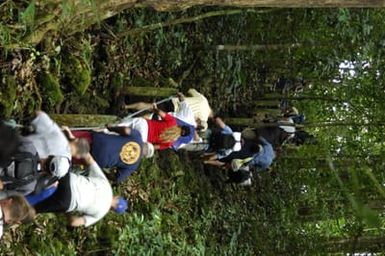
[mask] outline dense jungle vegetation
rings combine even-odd
[[[131,213],[123,216],[111,214],[90,229],[69,229],[64,216],[42,215],[31,225],[8,229],[0,245],[0,255],[302,255],[362,253],[383,253],[385,249],[385,225],[384,208],[385,190],[383,129],[385,124],[385,64],[385,11],[381,9],[306,9],[211,7],[200,6],[163,12],[148,8],[129,8],[107,18],[100,15],[98,20],[92,20],[63,2],[60,11],[26,1],[5,0],[0,3],[0,104],[2,117],[22,120],[40,108],[50,113],[101,114],[125,115],[119,107],[124,100],[135,101],[143,98],[130,96],[130,87],[172,88],[186,92],[191,86],[207,95],[214,110],[225,117],[248,118],[252,122],[284,98],[306,115],[304,128],[317,137],[318,144],[284,148],[270,172],[260,174],[249,189],[227,184],[225,175],[219,170],[204,167],[200,161],[184,152],[163,152],[151,160],[143,162],[140,169],[125,183],[117,188],[131,200]],[[304,80],[307,86],[302,92],[278,94],[273,86],[279,77],[296,82]],[[98,7],[90,3],[91,12],[98,14]]]

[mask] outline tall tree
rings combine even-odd
[[[345,7],[385,7],[385,0],[318,0],[314,1],[302,0],[145,0],[141,1],[133,0],[116,0],[112,1],[98,0],[92,1],[72,0],[68,1],[52,0],[41,0],[31,4],[40,7],[41,14],[41,18],[34,23],[38,24],[38,28],[26,38],[25,43],[36,44],[41,41],[46,33],[50,31],[60,31],[67,34],[71,34],[89,27],[89,26],[111,17],[128,8],[141,8],[146,7],[153,8],[159,11],[166,11],[181,10],[200,5],[215,6],[257,7],[306,7],[334,7],[338,8]],[[61,14],[65,12],[67,16],[64,20]]]

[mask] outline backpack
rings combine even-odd
[[[231,170],[229,170],[228,174],[228,178],[227,182],[230,183],[236,183],[237,185],[244,186],[250,186],[252,183],[252,172],[251,172],[249,167],[248,166],[244,166],[246,167],[243,167],[237,171]]]
[[[34,191],[37,181],[38,177],[39,159],[38,153],[32,143],[28,141],[23,141],[19,147],[17,151],[11,158],[5,168],[0,169],[0,179],[3,181],[5,189],[11,191],[17,191],[24,194],[28,194]]]
[[[8,163],[10,157],[15,153],[20,142],[20,138],[17,134],[17,131],[10,127],[4,124],[2,120],[0,120],[0,168],[5,167]]]
[[[237,185],[244,186],[250,186],[252,183],[252,173],[249,166],[249,162],[254,158],[249,157],[251,158],[241,159],[233,159],[231,163],[231,168],[228,172],[228,178],[227,182],[230,183],[236,183]]]
[[[250,186],[252,183],[252,171],[260,172],[268,170],[276,156],[272,145],[265,139],[262,136],[260,139],[260,150],[250,158],[240,159],[233,159],[231,163],[231,169],[228,173],[228,182],[235,183],[242,186]]]

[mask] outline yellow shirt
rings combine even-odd
[[[194,89],[189,89],[188,94],[192,96],[188,97],[187,98],[186,96],[185,101],[190,108],[194,114],[195,119],[199,119],[202,121],[207,122],[210,115],[212,111],[210,106],[206,97]],[[172,100],[175,107],[175,111],[176,113],[179,109],[179,100],[176,98]]]

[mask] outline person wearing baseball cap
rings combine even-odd
[[[37,111],[36,116],[32,121],[31,124],[32,129],[26,137],[33,143],[43,164],[52,162],[55,167],[55,173],[50,172],[58,178],[63,177],[68,172],[72,157],[81,158],[87,155],[91,149],[86,139],[80,138],[69,141],[61,129],[45,112]]]
[[[38,203],[34,206],[37,213],[45,213],[49,212],[60,213],[68,213],[77,212],[81,215],[69,215],[69,225],[74,227],[83,226],[87,227],[94,224],[105,216],[111,209],[120,214],[127,211],[129,207],[127,201],[121,197],[117,196],[113,196],[113,192],[109,182],[99,166],[90,154],[83,158],[88,168],[88,175],[86,176],[69,172],[63,177],[59,179],[56,191],[48,198]],[[56,169],[56,162],[54,161],[51,166]]]
[[[48,162],[47,160],[45,171],[55,177],[64,177],[67,173],[70,167],[70,162],[68,158],[60,156],[51,156],[53,157],[49,157]]]

